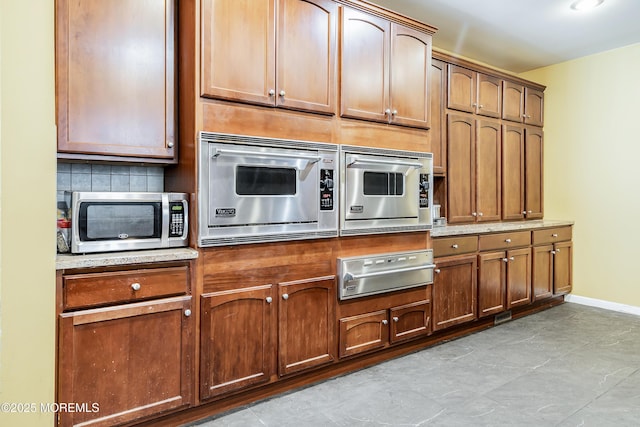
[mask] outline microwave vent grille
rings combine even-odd
[[[382,155],[386,155],[398,157],[426,158],[432,158],[433,154],[429,152],[421,152],[389,149],[369,147],[358,146],[342,145],[340,149],[344,152],[364,154]]]
[[[246,236],[231,237],[209,238],[204,238],[200,240],[200,247],[218,246],[222,246],[240,244],[263,243],[270,242],[324,238],[338,237],[337,231],[319,231],[317,232],[293,233],[283,233],[266,235]]]
[[[271,147],[292,148],[297,148],[317,150],[334,151],[338,151],[338,146],[333,144],[309,141],[268,138],[264,137],[254,137],[241,135],[206,132],[201,132],[200,137],[201,141],[209,143],[225,143],[242,144]]]

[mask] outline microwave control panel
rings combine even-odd
[[[320,209],[321,211],[334,209],[334,169],[321,169],[320,190]]]
[[[169,208],[170,212],[169,237],[181,237],[184,233],[185,223],[184,206],[182,202],[170,202]]]

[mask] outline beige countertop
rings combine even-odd
[[[104,253],[99,253],[82,255],[62,254],[58,254],[56,258],[56,270],[80,268],[86,268],[125,265],[171,261],[177,261],[194,259],[198,257],[198,251],[192,248],[171,248],[169,249],[161,249]]]
[[[457,225],[449,225],[441,227],[435,227],[431,230],[430,234],[432,238],[477,234],[527,230],[532,230],[540,228],[544,228],[574,225],[574,221],[552,220],[533,220],[529,221],[505,222],[486,223]]]

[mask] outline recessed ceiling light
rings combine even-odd
[[[589,10],[594,8],[598,6],[603,3],[604,0],[578,0],[573,3],[572,3],[570,7],[575,10],[580,11]]]

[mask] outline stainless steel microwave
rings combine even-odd
[[[214,246],[336,237],[338,233],[337,185],[338,145],[310,141],[278,139],[219,133],[201,132],[200,136],[198,209],[199,213],[199,245],[203,247]]]
[[[131,192],[71,192],[71,253],[85,253],[119,251],[179,247],[188,245],[188,195],[183,193]]]

